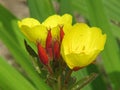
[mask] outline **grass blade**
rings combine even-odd
[[[108,20],[105,13],[104,8],[102,1],[103,0],[86,0],[87,6],[88,7],[89,21],[92,26],[97,26],[101,28],[107,35],[107,41],[104,52],[103,51],[102,56],[104,64],[105,69],[108,74],[109,78],[110,78],[111,82],[112,85],[114,90],[118,90],[119,88],[118,82],[119,84],[120,82],[120,80],[118,80],[118,75],[116,74],[113,75],[115,76],[111,75],[111,74],[120,72],[120,67],[119,62],[120,64],[119,49],[117,43],[114,36],[113,35],[111,31],[111,28]]]
[[[109,19],[110,22],[111,20],[118,23],[119,25],[120,18],[119,17],[120,15],[119,10],[120,4],[119,6],[120,1],[118,0],[109,0],[109,3],[107,0],[103,0],[104,2],[104,4],[105,10]],[[89,19],[87,10],[87,6],[85,2],[85,0],[77,0],[74,2],[75,1],[70,2],[72,3],[72,6],[73,10],[77,12],[84,17],[88,19]],[[113,28],[112,31],[113,32],[115,37],[118,38],[120,37],[119,32],[120,34],[120,28],[119,30],[120,27],[116,26],[118,25],[113,24],[112,24],[111,28]]]
[[[27,0],[29,8],[30,14],[30,16],[35,18],[42,22],[44,20],[50,15],[54,14],[54,11],[51,0]]]
[[[71,7],[67,8],[69,7],[67,6],[71,6],[71,0],[60,0],[60,14],[66,14],[64,13],[74,14],[72,12],[72,8]]]
[[[0,88],[3,90],[38,90],[36,89],[35,89],[33,85],[26,79],[18,72],[11,66],[2,58],[0,56]]]
[[[119,5],[120,1],[118,0],[109,0],[109,2],[105,0],[103,0],[104,2],[105,8],[110,20],[112,20],[119,21],[120,23],[120,17],[119,19],[120,11],[119,13],[120,3]]]
[[[88,73],[85,67],[84,69],[82,69],[76,72],[73,72],[72,75],[73,76],[76,78],[77,82],[82,79],[86,76],[88,76]],[[81,89],[83,90],[93,90],[91,85],[90,84],[86,85],[86,86]]]
[[[0,4],[0,13],[1,11],[0,18],[0,22],[3,24],[0,24],[0,37],[2,40],[7,46],[11,53],[15,59],[25,71],[27,74],[27,76],[25,77],[29,78],[29,80],[39,89],[37,90],[45,89],[43,90],[48,90],[49,88],[47,86],[40,77],[35,70],[30,60],[29,56],[25,50],[17,41],[19,41],[24,44],[24,40],[22,36],[20,39],[16,39],[17,37],[16,33],[13,32],[18,31],[19,31],[18,27],[17,26],[17,22],[18,20],[8,11],[3,7]],[[10,34],[13,33],[15,34]],[[18,34],[20,34],[19,32]]]

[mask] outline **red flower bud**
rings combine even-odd
[[[54,43],[53,51],[54,55],[55,60],[56,59],[59,59],[60,55],[60,43],[56,40]]]
[[[48,30],[48,32],[46,40],[46,50],[48,54],[50,57],[51,59],[53,57],[52,52],[52,37],[51,30]]]
[[[53,49],[51,48],[47,48],[47,52],[51,60],[53,57]]]
[[[40,60],[44,65],[48,65],[49,60],[47,54],[45,50],[39,42],[37,45],[38,53],[38,55],[40,59]]]
[[[64,36],[63,26],[61,26],[60,29],[60,41],[61,43]]]

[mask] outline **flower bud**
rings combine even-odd
[[[48,65],[49,60],[47,54],[45,50],[39,42],[37,45],[38,53],[38,55],[40,59],[40,60],[44,65]]]
[[[60,43],[56,40],[54,43],[53,51],[54,57],[55,59],[59,59],[60,55]]]
[[[51,30],[48,30],[48,32],[46,40],[46,50],[48,54],[50,57],[51,59],[53,57],[52,52],[52,37]]]
[[[63,26],[60,26],[60,41],[61,43],[64,36]]]

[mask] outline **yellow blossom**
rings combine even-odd
[[[53,15],[49,17],[42,23],[41,23],[37,20],[33,18],[26,18],[20,21],[18,21],[18,24],[21,30],[26,37],[31,41],[35,43],[37,42],[35,41],[40,41],[43,46],[45,46],[45,42],[47,35],[49,29],[51,29],[52,37],[56,39],[57,38],[59,37],[59,32],[60,28],[59,28],[62,24],[63,28],[63,31],[64,29],[66,33],[68,29],[69,30],[68,28],[71,27],[72,21],[72,16],[68,14],[64,14],[63,16],[55,15]]]
[[[72,16],[68,14],[64,14],[63,16],[55,15],[50,16],[41,24],[49,28],[52,28],[52,30],[51,30],[53,38],[58,38],[59,34],[59,27],[62,27],[63,25],[63,29],[65,33],[69,32],[69,30],[72,26]]]
[[[55,15],[49,16],[42,24],[46,26],[47,27],[51,27],[52,28],[57,26],[60,25],[72,24],[72,16],[68,14],[64,14],[63,16]]]
[[[27,38],[31,41],[35,43],[36,43],[37,40],[39,40],[43,46],[44,44],[45,46],[45,40],[47,36],[47,31],[46,27],[41,24],[40,23],[39,21],[33,18],[26,18],[20,21],[18,21],[18,26],[19,24],[20,29]]]
[[[88,65],[92,63],[98,55],[104,48],[104,47],[106,40],[106,34],[102,34],[101,29],[96,27],[90,27],[83,23],[79,23],[75,24],[71,29],[70,32],[65,35],[62,42],[61,49],[61,53],[63,58],[67,64],[71,69],[74,69],[76,67],[80,67],[80,68]]]

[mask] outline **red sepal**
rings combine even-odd
[[[52,50],[52,37],[51,30],[48,30],[48,32],[46,40],[46,50],[48,54],[50,57],[51,59],[53,57]]]
[[[84,67],[77,67],[77,66],[73,68],[73,71],[77,71],[83,68]]]
[[[64,36],[63,26],[61,27],[60,28],[60,41],[61,43]]]
[[[40,60],[44,65],[48,65],[49,60],[47,54],[45,50],[39,42],[37,45],[38,53],[38,55],[40,59]]]
[[[54,55],[54,57],[55,59],[59,59],[60,55],[60,45],[59,41],[56,40],[54,43],[53,51]]]

